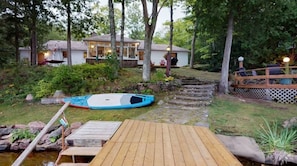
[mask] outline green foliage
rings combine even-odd
[[[23,101],[27,94],[33,93],[33,89],[36,85],[37,83],[45,74],[46,73],[51,70],[51,68],[45,67],[35,67],[23,65],[19,65],[13,64],[14,65],[6,66],[0,73],[0,78],[1,76],[0,82],[1,86],[0,87],[0,102],[12,102]]]
[[[257,134],[258,140],[262,148],[266,153],[270,154],[277,150],[281,151],[285,151],[289,153],[291,153],[296,149],[296,145],[295,144],[297,140],[297,131],[292,129],[285,128],[281,128],[276,122],[269,124],[264,118],[265,126],[261,126],[260,130],[257,131]]]
[[[62,65],[54,70],[54,76],[51,80],[51,87],[56,89],[57,90],[61,90],[65,93],[68,94],[77,93],[83,87],[84,83],[82,76],[82,71],[77,69],[79,69],[79,68],[71,66]]]
[[[29,129],[16,129],[18,130],[14,130],[12,133],[12,142],[13,142],[20,139],[30,139],[32,141],[37,135],[38,134],[31,133]]]
[[[104,69],[104,71],[108,79],[113,80],[117,78],[118,78],[119,64],[119,60],[118,62],[117,55],[115,54],[111,54],[113,55],[108,55],[106,61],[106,65]]]

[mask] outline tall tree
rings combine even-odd
[[[150,81],[151,60],[151,52],[152,40],[155,30],[158,16],[159,12],[158,8],[159,2],[159,0],[152,0],[152,8],[151,15],[149,15],[147,1],[145,0],[141,0],[143,9],[143,16],[145,27],[145,31],[144,50],[144,54],[143,69],[143,73],[142,75],[143,81],[147,82]],[[161,7],[163,6],[162,4]]]
[[[94,0],[86,0],[82,1],[78,0],[55,0],[57,1],[53,2],[52,6],[58,9],[57,15],[56,15],[55,19],[62,28],[66,29],[67,33],[67,61],[68,65],[72,65],[71,45],[72,37],[72,32],[76,32],[73,34],[77,36],[77,37],[81,38],[85,36],[85,31],[91,26],[93,22],[91,20],[90,11],[91,11],[89,2],[91,2]],[[63,19],[66,14],[66,20],[63,20]]]
[[[113,55],[116,55],[116,37],[115,28],[114,13],[114,4],[113,0],[108,0],[109,12],[110,28],[111,44],[111,50]]]
[[[228,22],[227,35],[225,44],[225,48],[224,53],[222,65],[221,76],[219,88],[219,92],[222,93],[229,93],[229,86],[228,82],[229,74],[229,66],[231,50],[232,45],[233,31],[234,17],[232,11],[230,11],[229,16]]]
[[[99,35],[108,34],[110,34],[110,28],[109,11],[109,7],[107,6],[100,6],[100,4],[96,2],[92,9],[93,16],[92,21],[94,21],[94,26],[90,29],[93,30]],[[120,30],[121,12],[118,8],[114,8],[114,12],[115,30],[116,32]]]
[[[133,2],[128,4],[126,18],[126,23],[127,21],[125,32],[126,30],[128,34],[131,39],[142,40],[144,39],[145,33],[144,21],[142,17],[139,16],[142,15],[142,12],[139,7],[141,5],[140,2],[136,1]]]

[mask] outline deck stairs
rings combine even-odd
[[[80,156],[91,157],[91,158],[97,155],[100,151],[105,143],[106,142],[110,139],[119,127],[121,124],[121,122],[115,121],[89,121],[83,125],[73,133],[66,137],[65,141],[68,146],[68,147],[60,152],[58,157],[56,161],[56,165],[63,166],[84,166],[90,164],[88,163],[82,163],[80,160],[78,163],[76,157]],[[68,163],[64,162],[59,164],[59,162],[63,156],[70,156],[72,159],[72,163]]]

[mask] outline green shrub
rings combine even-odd
[[[30,139],[32,141],[37,135],[38,134],[31,133],[29,129],[16,129],[18,130],[14,130],[12,133],[12,142],[13,142],[20,139]]]
[[[297,131],[287,128],[282,128],[275,122],[271,124],[269,124],[264,118],[265,126],[261,126],[261,129],[257,131],[257,135],[259,143],[262,148],[266,153],[270,154],[277,150],[286,152],[291,153],[296,149],[296,145],[295,144],[297,140]]]
[[[50,82],[53,89],[60,90],[67,94],[70,94],[79,92],[80,90],[84,85],[84,81],[82,76],[82,72],[77,67],[62,65],[54,70],[54,76]]]

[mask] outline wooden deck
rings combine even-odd
[[[109,142],[107,142],[102,149],[91,162],[90,165],[94,166],[105,165],[109,166],[114,165],[114,166],[123,165],[131,166],[133,165],[137,166],[148,165],[166,165],[170,166],[197,165],[201,166],[206,165],[214,165],[238,166],[242,165],[226,148],[211,131],[207,128],[202,127],[172,124],[158,123],[130,120],[125,120]]]
[[[121,124],[121,122],[113,121],[89,121],[86,123],[78,129],[72,134],[67,137],[66,138],[66,142],[67,142],[69,146],[86,147],[101,147],[105,142],[109,140],[119,127]]]

